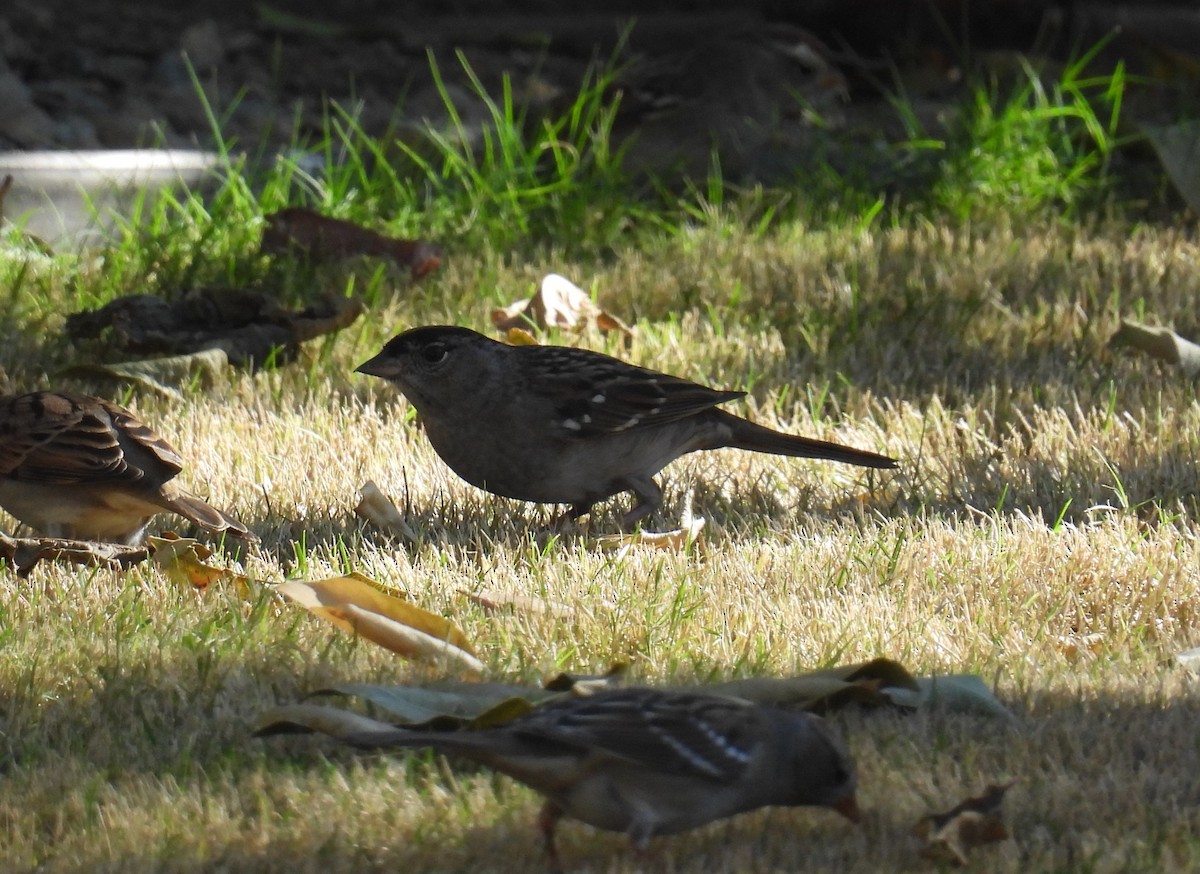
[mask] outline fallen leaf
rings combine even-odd
[[[545,680],[543,684],[544,689],[556,692],[571,692],[575,694],[590,694],[619,686],[628,671],[629,665],[625,662],[618,662],[611,665],[602,675],[581,675],[563,672]]]
[[[1120,327],[1108,343],[1111,348],[1132,347],[1144,352],[1155,358],[1180,367],[1181,371],[1188,376],[1195,376],[1200,373],[1200,346],[1181,337],[1170,329],[1163,327],[1151,327],[1127,320],[1122,320]]]
[[[1195,674],[1200,674],[1200,648],[1193,648],[1180,652],[1173,657],[1176,664]]]
[[[1057,636],[1054,640],[1055,647],[1068,659],[1074,661],[1084,657],[1093,657],[1099,654],[1105,639],[1104,635],[1100,633],[1090,633],[1088,634],[1070,634]]]
[[[312,696],[333,694],[361,698],[393,717],[396,724],[412,728],[428,728],[439,730],[495,724],[530,709],[548,698],[557,697],[556,693],[541,689],[496,683],[442,681],[430,686],[385,686],[366,684],[343,684],[314,692]]]
[[[513,302],[505,307],[494,309],[491,315],[494,326],[501,330],[508,331],[518,328],[548,328],[571,329],[583,328],[590,322],[605,331],[618,331],[628,336],[633,333],[621,320],[600,308],[585,291],[561,275],[549,274],[544,277],[538,290],[530,299]]]
[[[260,737],[273,735],[318,732],[340,739],[362,733],[394,731],[394,726],[388,723],[375,720],[342,708],[307,704],[280,706],[267,711],[257,718],[253,734]]]
[[[0,532],[0,558],[10,564],[20,577],[28,576],[40,561],[60,562],[90,566],[124,567],[146,560],[150,552],[145,546],[128,546],[106,542],[82,541],[57,538],[12,538]]]
[[[382,493],[373,481],[367,481],[360,489],[360,502],[353,510],[358,516],[388,534],[413,541],[417,540],[417,534],[406,522],[396,505]]]
[[[229,366],[228,355],[221,349],[210,349],[205,351],[176,356],[104,364],[100,363],[75,363],[58,372],[58,376],[102,377],[136,384],[177,400],[184,399],[179,386],[193,384],[197,378],[207,382],[211,377]]]
[[[694,691],[707,691],[787,708],[801,709],[825,713],[854,704],[870,706],[893,706],[897,703],[889,693],[895,691],[919,692],[919,681],[897,662],[881,657],[868,662],[819,670],[791,677],[753,677],[695,687]],[[918,706],[915,702],[903,706]]]
[[[290,207],[266,216],[260,251],[264,254],[287,254],[299,250],[310,257],[339,259],[357,255],[388,258],[401,267],[408,268],[413,279],[419,279],[440,267],[442,255],[439,247],[426,241],[392,238],[360,226],[352,222],[325,216],[305,207]]]
[[[913,828],[913,833],[926,842],[921,854],[940,862],[948,862],[962,866],[968,865],[967,852],[971,848],[1009,838],[1009,833],[1002,819],[1000,808],[1005,794],[1015,781],[989,785],[980,796],[968,798],[948,811],[923,817]]]
[[[895,704],[913,708],[935,707],[948,712],[969,713],[1014,720],[1014,716],[996,697],[991,687],[978,675],[963,674],[959,675],[941,675],[917,678],[917,691],[900,688],[890,688],[882,690]]]
[[[533,596],[516,594],[488,589],[474,592],[459,588],[458,592],[484,609],[493,612],[504,610],[521,613],[545,614],[561,617],[570,617],[575,615],[575,611],[565,604],[549,601]]]
[[[595,545],[605,550],[615,550],[620,558],[636,547],[644,546],[653,549],[679,551],[684,551],[694,545],[703,546],[702,533],[707,522],[704,518],[693,515],[692,506],[692,495],[690,491],[684,499],[679,528],[663,532],[649,532],[639,529],[631,533],[607,535],[596,538]]]
[[[454,665],[480,674],[484,668],[472,651],[464,634],[450,622],[385,591],[380,584],[360,574],[354,573],[347,576],[312,582],[291,581],[277,586],[278,591],[317,615],[338,626],[408,658]]]
[[[233,582],[243,596],[249,593],[253,582],[250,578],[227,569],[206,564],[205,560],[213,554],[211,549],[194,539],[174,536],[168,532],[163,536],[147,538],[147,544],[151,550],[151,556],[154,563],[160,566],[169,578],[202,591],[217,582]]]
[[[505,338],[509,345],[518,346],[533,346],[538,345],[538,341],[531,332],[523,328],[517,327],[507,329]]]

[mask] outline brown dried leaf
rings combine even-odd
[[[1002,819],[1000,807],[1006,792],[1016,781],[1009,781],[1001,784],[990,784],[981,795],[968,798],[944,813],[930,814],[918,821],[912,830],[915,835],[926,842],[921,855],[940,862],[948,862],[962,866],[968,865],[967,851],[974,847],[1006,839],[1009,833]]]
[[[338,259],[359,255],[388,258],[401,267],[408,268],[413,279],[418,279],[437,269],[441,264],[442,253],[439,247],[426,241],[392,238],[360,226],[352,222],[325,216],[304,207],[290,207],[267,216],[259,252],[266,254],[286,254],[299,250],[314,258]]]
[[[327,706],[309,704],[282,705],[266,711],[257,718],[254,735],[260,737],[273,735],[318,732],[339,739],[372,732],[390,733],[395,730],[393,725],[366,717],[349,710]]]
[[[505,307],[494,309],[491,315],[494,326],[501,330],[508,331],[515,328],[540,328],[581,329],[591,322],[604,331],[618,331],[628,336],[632,333],[623,322],[594,303],[586,292],[561,275],[548,273],[543,279],[538,291],[527,301],[517,301]]]
[[[1053,640],[1055,647],[1065,656],[1072,661],[1087,657],[1093,657],[1099,654],[1105,641],[1105,636],[1100,633],[1089,633],[1087,634],[1070,634],[1056,636]]]
[[[13,538],[0,533],[0,558],[8,562],[16,571],[19,576],[27,576],[41,560],[91,566],[123,567],[143,561],[151,554],[146,547],[56,538]]]

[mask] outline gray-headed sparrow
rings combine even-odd
[[[832,443],[776,432],[719,409],[716,405],[745,396],[744,392],[715,390],[677,377],[638,367],[594,351],[560,346],[509,346],[462,327],[431,326],[412,329],[391,339],[379,353],[356,370],[392,381],[418,411],[436,453],[465,481],[493,493],[527,501],[570,504],[572,518],[588,513],[593,504],[626,490],[633,492],[639,501],[623,520],[629,526],[654,511],[661,501],[661,490],[652,477],[677,457],[693,451],[729,447],[774,454],[831,460],[875,468],[895,468],[893,458]]]
[[[184,465],[176,450],[125,409],[101,399],[63,392],[38,392],[0,398],[0,506],[36,532],[45,536],[106,541],[135,545],[140,542],[152,516],[164,512],[175,513],[210,531],[255,540],[243,524],[181,488],[173,481]]]
[[[470,759],[507,775],[547,797],[539,822],[552,863],[558,865],[553,835],[558,819],[564,815],[602,829],[626,833],[635,847],[644,848],[651,837],[679,832],[763,806],[825,806],[857,822],[860,817],[855,797],[856,775],[845,746],[819,717],[727,697],[632,688],[566,698],[538,707],[529,714],[488,729],[450,732],[397,730],[342,738],[363,748],[428,747]]]

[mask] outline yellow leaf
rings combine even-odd
[[[246,577],[228,570],[205,564],[204,560],[212,556],[212,551],[202,543],[190,538],[180,538],[168,532],[167,536],[147,538],[147,542],[152,551],[152,560],[161,567],[168,577],[178,582],[184,583],[202,591],[214,582],[229,581],[235,583],[245,595],[252,581]]]
[[[533,346],[538,345],[538,342],[531,332],[523,328],[517,327],[510,327],[506,333],[506,340],[510,345],[519,346]]]
[[[412,659],[455,664],[473,672],[482,672],[483,666],[475,656],[464,634],[449,621],[384,591],[378,583],[360,574],[354,573],[347,576],[312,582],[287,582],[276,587],[281,593],[341,628],[365,638],[396,653]]]

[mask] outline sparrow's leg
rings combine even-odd
[[[558,874],[563,870],[555,842],[555,829],[563,814],[562,809],[556,804],[549,800],[544,803],[539,814],[537,822],[539,830],[542,835],[547,858],[552,874]]]
[[[662,490],[651,477],[628,477],[623,484],[626,489],[633,492],[638,501],[634,508],[622,517],[622,528],[631,529],[639,522],[656,511],[661,503],[662,497]]]

